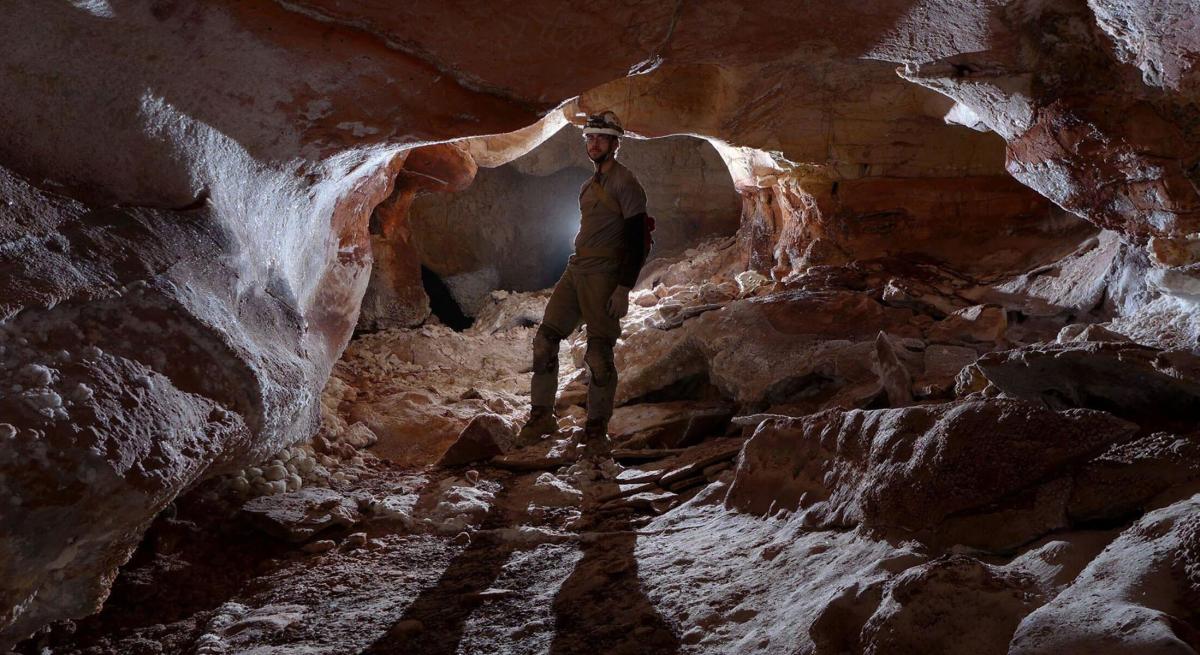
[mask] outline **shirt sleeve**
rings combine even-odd
[[[647,213],[646,196],[645,192],[639,181],[630,174],[625,181],[619,187],[616,199],[621,208],[622,216],[627,219],[638,215]]]

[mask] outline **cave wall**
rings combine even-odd
[[[1119,238],[1146,266],[1132,275],[1148,285],[1117,308],[1151,340],[1169,323],[1176,342],[1195,349],[1200,288],[1196,170],[1198,13],[1195,3],[1055,0],[974,3],[951,0],[735,4],[712,2],[558,6],[543,2],[354,4],[330,0],[186,3],[175,0],[99,0],[61,3],[7,2],[0,26],[3,204],[0,208],[0,320],[6,336],[0,366],[13,383],[0,396],[0,505],[6,527],[0,541],[0,647],[51,620],[93,612],[150,518],[189,484],[310,435],[316,396],[355,324],[370,265],[368,226],[374,207],[393,197],[407,149],[467,136],[498,135],[539,124],[561,101],[583,94],[567,111],[613,109],[642,137],[691,132],[715,140],[743,197],[745,262],[782,279],[827,256],[865,257],[910,238],[930,215],[945,225],[977,217],[982,228],[1016,207],[1042,217],[1037,200],[1006,175]],[[468,150],[503,162],[550,131],[538,128]],[[911,217],[867,239],[854,236],[858,219],[882,212]],[[845,211],[839,203],[855,184],[861,191]],[[986,195],[996,209],[974,212]],[[837,247],[809,251],[822,238]],[[487,26],[486,39],[464,25]]]

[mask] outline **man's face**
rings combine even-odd
[[[585,136],[585,143],[587,152],[590,159],[595,162],[604,159],[608,154],[612,152],[614,139],[611,135],[599,134],[589,134]]]

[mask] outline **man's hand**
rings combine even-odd
[[[630,288],[623,286],[617,286],[610,298],[607,304],[607,311],[610,316],[618,319],[622,318],[627,314],[628,310]]]

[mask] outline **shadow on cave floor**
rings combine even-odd
[[[678,652],[678,640],[641,588],[635,551],[637,539],[627,515],[600,514],[595,499],[619,490],[615,482],[591,486],[586,493],[581,524],[590,530],[581,536],[581,554],[554,596],[551,621],[531,621],[526,625],[518,625],[506,636],[544,653],[546,643],[552,655],[629,654],[666,655]],[[532,591],[504,589],[501,580],[511,558],[522,551],[531,552],[537,546],[511,543],[496,537],[497,533],[521,523],[515,512],[506,507],[511,485],[500,492],[470,545],[452,561],[437,583],[421,592],[386,633],[362,651],[362,655],[451,655],[462,652],[483,652],[465,635],[470,619],[495,596]],[[561,566],[572,558],[561,552],[551,556]],[[531,618],[514,611],[517,622]],[[541,566],[548,568],[555,566],[541,557]],[[531,578],[526,580],[530,587],[536,584]]]
[[[343,542],[343,547],[317,554],[266,536],[229,512],[184,496],[176,513],[159,517],[132,562],[122,569],[103,612],[86,619],[60,624],[17,647],[20,654],[143,655],[232,653],[261,648],[293,648],[312,652],[444,654],[463,653],[654,653],[677,653],[678,640],[647,596],[639,580],[632,515],[596,512],[597,499],[619,490],[615,483],[586,484],[581,524],[550,532],[530,531],[529,491],[538,476],[481,469],[481,484],[496,494],[466,546],[456,545],[454,535],[380,521],[354,527],[368,532],[368,548],[344,548],[347,531],[324,532],[321,537]],[[356,488],[379,497],[420,479],[417,506],[436,507],[446,499],[443,483],[462,472],[436,469],[420,472],[381,463]]]
[[[597,522],[596,539],[584,540],[582,558],[560,589],[554,601],[557,632],[550,650],[551,655],[583,655],[596,653],[666,655],[678,652],[679,641],[645,593],[638,576],[638,563],[635,553],[637,538],[629,521],[629,514],[601,515],[596,507],[595,497],[618,491],[619,484],[607,483],[590,488],[584,499],[584,523]]]
[[[487,590],[500,576],[501,570],[514,548],[506,543],[493,539],[485,531],[475,535],[470,545],[453,560],[436,584],[422,591],[389,630],[363,651],[362,655],[453,655],[457,653],[466,623],[472,613],[482,602],[481,593]],[[509,527],[511,521],[504,505],[507,487],[499,494],[480,527],[481,531],[493,530]]]

